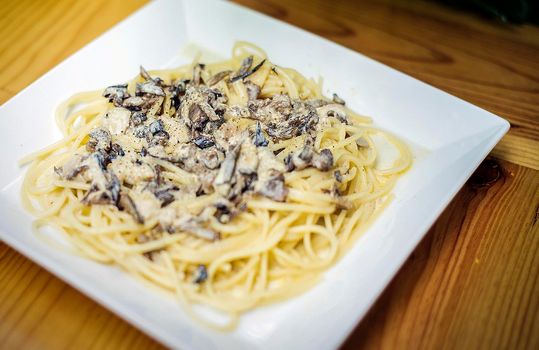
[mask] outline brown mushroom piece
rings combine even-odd
[[[211,170],[217,169],[225,157],[223,152],[219,150],[215,147],[210,147],[212,148],[208,148],[198,151],[196,154],[197,159],[207,168]]]
[[[144,123],[147,119],[147,117],[145,113],[143,112],[134,112],[131,116],[130,120],[132,125],[134,126],[138,126]]]
[[[153,80],[152,78],[143,66],[139,66],[139,72],[140,76],[146,80]]]
[[[201,131],[203,130],[206,124],[209,120],[208,116],[206,113],[199,104],[194,104],[190,107],[189,111],[188,116],[191,122],[191,127],[196,130]]]
[[[119,85],[115,85],[107,87],[103,92],[103,97],[108,98],[110,103],[111,102],[112,102],[117,106],[121,105],[123,100],[129,96],[129,94],[127,90],[127,84],[121,84]]]
[[[312,161],[311,162],[312,166],[322,171],[327,171],[333,167],[333,164],[334,160],[332,152],[328,149],[323,149],[318,153],[314,153],[312,157]]]
[[[118,207],[120,210],[124,210],[133,216],[133,217],[137,223],[142,224],[144,223],[144,219],[139,212],[134,202],[131,197],[127,194],[125,193],[121,193],[119,199],[118,203]]]
[[[103,188],[95,183],[93,183],[90,189],[83,198],[81,202],[85,204],[109,204],[116,205],[118,201],[120,189],[120,184],[118,180],[115,176],[112,176],[109,182],[107,182],[105,187]]]
[[[170,137],[169,133],[165,131],[159,131],[152,135],[149,140],[148,144],[149,148],[152,148],[158,146],[166,146]]]
[[[143,105],[145,101],[142,97],[138,96],[132,96],[134,97],[129,97],[124,100],[123,101],[121,105],[121,106],[130,110],[140,110]]]
[[[181,97],[185,95],[186,89],[186,85],[189,80],[179,80],[176,85],[172,85],[169,89],[171,93],[170,95],[171,103],[173,107],[177,108],[181,105],[180,104]]]
[[[227,152],[224,160],[221,164],[219,171],[214,181],[214,186],[218,192],[222,194],[226,194],[231,186],[227,186],[230,182],[234,173],[237,158],[239,151],[239,145],[233,147]]]
[[[115,159],[115,158],[124,156],[125,154],[124,150],[123,149],[120,145],[116,143],[112,143],[110,152],[108,154],[109,160]]]
[[[114,173],[107,171],[107,168],[105,164],[105,160],[102,154],[98,152],[94,152],[83,162],[88,168],[85,174],[90,178],[92,182],[90,190],[86,194],[81,201],[85,204],[112,204],[116,205],[118,202],[120,190],[120,184],[119,180]]]
[[[215,141],[211,138],[207,136],[203,135],[198,135],[193,139],[193,143],[198,147],[201,149],[205,149],[211,147],[215,145]]]
[[[89,140],[86,145],[86,149],[91,152],[99,151],[108,152],[111,148],[112,137],[109,131],[103,128],[96,128],[91,131],[88,135],[89,136]]]
[[[260,93],[261,89],[259,86],[254,83],[250,81],[247,81],[243,84],[245,85],[248,97],[248,101],[253,101],[257,99]]]
[[[171,203],[175,200],[175,196],[172,192],[178,191],[180,189],[179,188],[173,185],[168,185],[157,188],[154,192],[153,192],[155,196],[161,203],[161,207],[165,207]]]
[[[336,170],[335,172],[334,170],[334,176],[337,182],[341,183],[343,182],[343,178],[341,173],[340,170]]]
[[[193,281],[193,283],[200,284],[204,282],[208,277],[208,274],[206,266],[202,264],[200,264],[195,271]]]
[[[197,219],[189,215],[187,215],[178,219],[174,223],[174,231],[179,230],[205,240],[214,241],[220,238],[219,233],[212,230],[208,228],[201,226]]]
[[[136,86],[136,92],[137,96],[139,96],[143,94],[147,94],[152,95],[164,97],[165,95],[163,88],[156,84],[156,82],[152,80],[148,80],[148,81],[141,83],[137,83]]]
[[[84,162],[88,156],[86,155],[82,155],[76,154],[70,159],[61,167],[54,167],[54,171],[59,177],[67,180],[71,180],[88,169],[88,166]]]
[[[215,85],[231,74],[233,72],[230,70],[226,70],[217,73],[210,78],[207,83],[208,86],[212,86]]]
[[[253,62],[253,57],[252,55],[243,59],[242,61],[239,69],[230,80],[231,83],[236,81],[242,78],[248,71],[251,67]]]
[[[260,124],[260,122],[257,122],[255,132],[253,138],[253,144],[257,147],[265,147],[267,146],[269,142],[268,141],[265,137],[262,131]]]
[[[257,193],[277,201],[285,201],[288,194],[288,190],[285,185],[283,173],[285,170],[283,163],[277,160],[273,152],[265,148],[258,148],[259,164],[257,171],[257,180],[254,185],[254,191]]]
[[[306,168],[310,166],[314,155],[315,155],[314,149],[310,143],[306,143],[305,145],[300,152],[292,156],[292,161],[295,169],[297,170],[301,170]]]
[[[313,99],[304,101],[304,102],[314,108],[318,108],[326,105],[331,103],[332,102],[322,99]]]
[[[230,79],[230,83],[232,83],[238,80],[246,78],[254,73],[260,69],[265,62],[267,60],[263,59],[260,63],[255,66],[250,70],[246,72],[241,74],[237,74],[233,77]],[[248,61],[246,61],[245,63],[245,67],[247,65]],[[244,60],[244,61],[249,59],[249,57],[245,59]],[[242,62],[242,67],[244,67],[244,65]],[[250,55],[251,59],[253,58]]]
[[[275,170],[271,170],[268,175],[268,179],[259,186],[258,193],[273,200],[280,202],[284,202],[286,199],[288,194],[288,190],[285,185],[284,180],[283,174]]]
[[[294,154],[290,153],[285,157],[284,162],[286,171],[289,172],[293,171],[295,168],[294,162],[293,159],[293,155]]]
[[[162,121],[163,120],[158,119],[149,124],[149,130],[152,135],[154,135],[160,132],[164,131],[164,125]]]
[[[237,214],[237,210],[234,207],[234,203],[226,199],[222,198],[223,199],[219,199],[213,204],[216,209],[214,216],[222,223],[228,223],[231,219],[231,217]]]
[[[345,105],[347,103],[335,93],[334,92],[332,98],[333,102],[334,102],[341,105]]]

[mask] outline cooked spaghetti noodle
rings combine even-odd
[[[240,41],[233,47],[231,60],[203,65],[198,62],[180,68],[142,72],[127,84],[113,86],[101,91],[77,94],[61,105],[56,112],[56,121],[64,136],[62,140],[21,160],[30,165],[22,187],[23,203],[36,216],[35,227],[52,226],[64,233],[76,253],[100,262],[119,265],[130,273],[163,289],[174,292],[188,311],[195,302],[211,306],[230,315],[230,322],[222,328],[232,328],[240,314],[257,306],[287,299],[312,287],[320,278],[322,273],[343,254],[391,199],[391,192],[399,175],[411,165],[411,157],[407,146],[395,137],[372,126],[371,119],[352,113],[337,95],[331,100],[322,96],[321,81],[305,78],[295,70],[273,65],[260,48]],[[377,162],[380,153],[376,138],[382,138],[399,152],[390,167],[382,168]]]

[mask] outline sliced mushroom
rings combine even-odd
[[[117,157],[121,157],[125,155],[125,153],[121,146],[120,145],[116,143],[112,143],[111,148],[111,149],[108,155],[110,160],[117,158]]]
[[[103,92],[104,97],[109,99],[109,102],[113,102],[116,106],[121,105],[123,100],[129,96],[129,94],[127,90],[127,84],[121,84],[119,85],[115,85],[107,87]]]
[[[240,75],[236,75],[230,79],[231,84],[232,83],[238,80],[243,79],[251,75],[257,71],[264,64],[266,60],[264,59],[258,64],[249,71],[246,72]],[[242,66],[243,68],[243,63]]]
[[[295,168],[294,162],[293,159],[293,155],[294,154],[290,153],[285,157],[284,162],[286,171],[289,172],[293,171]]]
[[[144,123],[147,119],[147,117],[145,113],[141,112],[134,112],[131,116],[131,122],[133,126],[138,126]]]
[[[231,220],[232,216],[233,216],[237,214],[237,212],[234,208],[234,203],[228,200],[223,198],[224,199],[218,199],[214,204],[216,210],[214,214],[215,218],[216,216],[220,223],[227,223]]]
[[[172,106],[176,108],[180,107],[180,100],[183,95],[185,95],[186,89],[186,80],[180,80],[177,84],[176,86],[172,86],[170,87],[171,91],[171,96],[170,94],[171,102]]]
[[[194,274],[193,283],[200,284],[204,282],[208,277],[208,274],[206,266],[202,264],[199,264]]]
[[[100,151],[107,152],[111,149],[111,145],[112,139],[111,135],[109,131],[103,128],[96,128],[91,131],[88,135],[89,136],[89,140],[86,145],[86,149],[90,152]]]
[[[312,145],[312,141],[307,141],[302,149],[298,152],[294,154],[290,154],[286,157],[284,161],[287,171],[298,170],[302,170],[306,168],[311,166],[316,168],[322,171],[326,171],[332,168],[334,160],[332,152],[328,149],[323,149],[319,153],[315,151]]]
[[[218,186],[223,185],[229,183],[234,173],[237,158],[240,144],[237,146],[233,147],[227,152],[224,160],[221,164],[217,177],[215,178],[214,185]]]
[[[259,86],[249,81],[246,81],[244,84],[246,88],[249,102],[250,101],[253,101],[257,99],[260,93],[261,89]]]
[[[83,165],[87,166],[87,170],[83,175],[91,181],[91,187],[82,200],[83,203],[88,204],[112,204],[116,205],[118,203],[120,188],[120,182],[114,173],[108,171],[105,163],[105,159],[102,153],[98,152],[94,152],[89,157],[84,160]]]
[[[257,122],[254,136],[253,138],[253,142],[255,146],[260,147],[265,147],[268,145],[268,141],[265,137],[262,131],[260,124],[260,122]]]
[[[120,188],[120,184],[117,178],[112,174],[112,175],[104,188],[100,187],[99,182],[93,182],[91,188],[86,194],[81,201],[85,204],[110,204],[115,205],[118,203]]]
[[[147,94],[151,95],[160,96],[164,97],[165,95],[163,88],[156,84],[156,82],[152,80],[150,80],[145,82],[136,84],[136,92],[137,96],[139,96],[143,94]]]
[[[334,176],[337,182],[342,183],[343,179],[342,175],[340,171],[341,170],[337,170],[335,171],[334,172]]]
[[[57,174],[60,177],[67,180],[71,180],[88,169],[87,165],[83,163],[88,156],[86,155],[82,155],[76,154],[71,158],[61,167],[54,167],[54,170]]]
[[[335,93],[334,92],[332,100],[336,103],[341,105],[345,105],[346,102]]]
[[[292,158],[293,163],[295,169],[300,170],[307,168],[310,165],[312,160],[315,153],[313,148],[311,144],[310,143],[306,143],[305,145],[299,153],[295,154]]]
[[[156,146],[165,146],[170,138],[170,137],[169,133],[163,130],[161,130],[152,135],[149,140],[148,145],[151,149],[152,148]],[[147,136],[148,137],[149,133]]]
[[[224,155],[221,151],[214,147],[208,148],[201,151],[197,152],[197,157],[203,165],[207,168],[212,170],[218,168],[221,163],[224,159]]]
[[[231,79],[230,81],[233,82],[240,79],[248,72],[252,65],[253,61],[253,57],[252,55],[247,57],[242,60],[241,65],[239,69],[234,75]]]
[[[195,145],[201,149],[203,149],[211,147],[215,145],[215,143],[213,139],[204,135],[199,135],[193,139],[193,143],[195,143]]]
[[[231,74],[233,72],[230,70],[226,70],[217,73],[210,78],[207,83],[208,86],[212,86],[218,83]]]
[[[172,192],[178,191],[179,189],[178,187],[171,185],[166,185],[168,186],[163,186],[158,188],[154,192],[155,197],[160,200],[161,204],[161,207],[164,207],[171,203],[175,200],[175,196]]]
[[[159,120],[156,120],[149,125],[149,130],[152,135],[154,135],[160,132],[164,131],[164,125],[162,121],[163,120],[157,119]]]
[[[208,116],[205,112],[201,107],[201,106],[197,104],[193,104],[189,110],[189,114],[188,115],[191,122],[191,125],[193,129],[200,131],[202,131],[209,120]]]
[[[267,180],[261,183],[258,187],[258,193],[273,200],[280,202],[284,202],[286,199],[288,194],[288,190],[285,185],[284,180],[283,174],[277,171],[272,170],[269,175]]]
[[[140,72],[140,76],[146,80],[153,80],[152,78],[143,66],[140,66],[139,68]]]
[[[323,149],[319,153],[315,153],[312,158],[312,166],[322,171],[326,171],[332,168],[334,160],[332,152],[328,149]]]
[[[130,214],[132,215],[136,222],[140,224],[144,224],[144,219],[138,211],[136,206],[134,202],[131,197],[127,194],[123,192],[120,196],[118,204],[119,209],[124,210]]]
[[[140,125],[141,126],[137,126],[133,131],[133,135],[138,138],[146,138],[146,136],[150,133],[149,128],[148,126]]]
[[[177,219],[174,223],[174,231],[178,230],[183,231],[194,236],[205,240],[214,241],[220,238],[219,233],[208,228],[202,227],[198,221],[193,216],[187,215]]]
[[[143,105],[145,104],[145,100],[142,97],[138,96],[132,96],[134,97],[129,97],[124,100],[123,101],[121,105],[123,105],[121,106],[130,110],[140,110]]]

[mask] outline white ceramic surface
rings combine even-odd
[[[0,141],[3,167],[0,173],[0,238],[25,255],[168,346],[186,349],[285,349],[328,349],[338,347],[379,295],[431,225],[478,165],[509,128],[505,120],[352,51],[309,33],[246,9],[225,2],[164,0],[151,3],[53,69],[0,108]],[[126,80],[136,74],[140,63],[147,68],[167,67],[172,63],[188,63],[189,57],[180,49],[188,43],[195,43],[226,58],[235,40],[245,40],[261,45],[275,63],[296,68],[308,76],[324,76],[326,92],[338,92],[353,110],[374,117],[377,125],[413,142],[417,160],[413,167],[400,181],[395,191],[396,199],[344,258],[326,273],[322,282],[304,295],[282,303],[258,309],[245,315],[233,333],[221,333],[201,327],[188,318],[174,300],[140,283],[116,268],[95,263],[55,249],[35,237],[31,231],[31,218],[20,206],[19,192],[24,169],[18,168],[17,159],[58,139],[60,135],[53,120],[53,111],[59,102],[76,92],[95,89]]]

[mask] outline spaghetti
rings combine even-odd
[[[257,306],[287,299],[312,287],[320,278],[322,273],[342,255],[391,199],[391,192],[398,177],[412,164],[408,147],[395,137],[372,126],[371,119],[352,113],[337,95],[331,100],[322,96],[321,82],[305,78],[297,71],[272,64],[261,49],[249,43],[239,42],[233,47],[231,59],[211,64],[194,63],[183,67],[141,73],[127,84],[116,85],[100,91],[77,94],[61,105],[56,112],[56,121],[64,136],[62,140],[23,159],[21,163],[30,163],[22,188],[23,204],[36,216],[35,227],[53,226],[64,234],[76,253],[100,262],[115,264],[150,284],[175,293],[187,310],[198,302],[229,314],[229,322],[220,328],[233,328],[240,314]],[[379,166],[379,138],[392,145],[399,155],[389,167]]]

